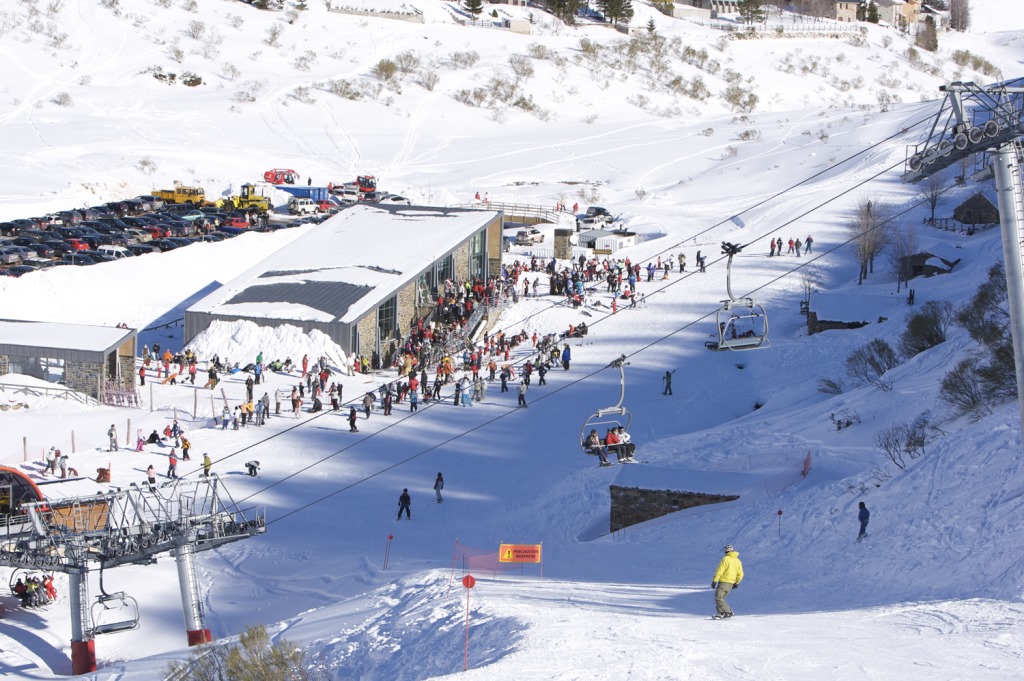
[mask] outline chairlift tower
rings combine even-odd
[[[1024,161],[1024,77],[981,87],[971,82],[954,82],[939,89],[946,95],[924,142],[909,148],[903,182],[917,182],[975,154],[975,167],[981,169],[970,178],[980,182],[994,176],[998,198],[1010,317],[1010,324],[1022,428],[1024,430],[1024,247],[1021,230],[1024,219],[1024,192],[1022,186],[1021,168]]]
[[[240,510],[216,475],[195,480],[177,480],[163,486],[135,485],[91,496],[26,503],[12,514],[0,518],[0,565],[31,570],[68,573],[72,627],[72,674],[84,674],[96,670],[95,635],[137,629],[139,618],[134,599],[123,592],[107,593],[103,587],[103,570],[128,564],[155,564],[157,554],[171,552],[175,556],[189,646],[212,640],[205,625],[194,562],[194,554],[266,532],[265,508]],[[101,596],[90,606],[87,573],[95,567],[99,567]],[[107,619],[109,610],[115,612],[114,619]]]

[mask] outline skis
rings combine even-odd
[[[719,614],[715,614],[709,619],[716,620],[723,620],[731,618],[734,614],[729,614],[723,615]]]

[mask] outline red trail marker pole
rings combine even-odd
[[[462,581],[463,585],[466,589],[467,598],[466,615],[465,651],[464,656],[464,671],[468,671],[468,655],[469,633],[469,620],[470,610],[469,608],[470,592],[475,584],[475,579],[470,575],[466,575]]]
[[[383,565],[382,569],[386,571],[389,558],[391,546],[391,543],[393,539],[393,534],[389,534],[387,539]]]

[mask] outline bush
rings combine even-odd
[[[363,98],[363,93],[358,88],[354,87],[350,81],[339,79],[329,81],[326,87],[327,91],[337,96],[350,100],[357,101]]]
[[[818,392],[831,396],[841,395],[844,391],[841,381],[829,378],[822,378],[817,381]]]
[[[379,62],[372,67],[371,72],[374,77],[383,82],[389,81],[394,77],[398,70],[398,66],[394,61],[385,58],[380,60]]]
[[[942,380],[939,396],[942,400],[952,407],[957,415],[967,415],[973,423],[991,412],[982,389],[980,380],[977,373],[977,360],[972,358],[963,360],[949,373]]]
[[[910,358],[928,349],[945,342],[948,329],[954,319],[954,307],[949,301],[928,301],[919,310],[909,315],[906,328],[901,335],[898,342],[899,351],[904,358]]]
[[[528,57],[520,55],[512,55],[508,58],[510,67],[518,80],[526,80],[530,78],[534,75],[534,68]]]
[[[191,72],[186,71],[181,74],[181,82],[188,87],[196,87],[202,84],[203,82],[202,78],[196,74]]]
[[[185,32],[188,37],[197,40],[201,40],[206,30],[206,26],[204,22],[196,20],[191,20],[186,27]]]
[[[845,361],[846,373],[858,382],[876,387],[884,391],[892,390],[892,382],[885,377],[885,373],[899,364],[896,353],[886,341],[876,338],[871,341],[865,346],[857,349]]]
[[[279,44],[279,40],[284,28],[281,24],[273,23],[267,30],[264,42],[273,48]]]
[[[834,413],[830,414],[830,419],[837,431],[839,431],[852,426],[852,425],[862,423],[858,413],[852,409],[845,409],[839,412],[838,416]]]
[[[167,666],[167,673],[170,678],[187,678],[193,681],[220,681],[224,679],[248,680],[255,681],[267,679],[278,681],[310,681],[316,677],[306,669],[304,652],[285,639],[278,639],[273,645],[263,625],[248,627],[237,641],[225,644],[206,644],[196,647],[187,662],[170,662]]]
[[[420,66],[421,60],[413,51],[405,51],[396,56],[394,60],[399,71],[404,74],[409,74],[415,71]]]
[[[480,58],[479,54],[475,51],[469,50],[471,51],[459,52],[461,51],[453,52],[449,57],[452,68],[457,69],[469,68],[478,63]]]
[[[65,107],[73,107],[73,101],[69,93],[65,92],[60,92],[54,96],[50,101],[58,106]]]
[[[418,81],[426,90],[431,91],[435,88],[438,83],[440,78],[436,72],[423,70],[420,74]]]
[[[922,415],[910,423],[897,423],[885,428],[878,433],[875,440],[877,446],[882,449],[893,463],[902,470],[906,470],[906,464],[904,456],[912,460],[925,455],[925,447],[928,441],[928,430],[929,420],[927,415]]]
[[[726,90],[723,96],[726,103],[734,110],[744,113],[748,113],[754,110],[758,103],[759,99],[757,95],[735,84],[731,84]]]

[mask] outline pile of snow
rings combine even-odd
[[[274,327],[263,327],[245,319],[229,322],[216,320],[190,342],[187,346],[201,358],[208,358],[218,355],[222,361],[238,362],[243,366],[251,362],[262,352],[265,362],[290,359],[296,364],[300,363],[303,355],[308,355],[312,361],[325,356],[337,367],[348,367],[348,359],[342,348],[323,332],[314,329],[308,334],[298,327],[286,324]]]

